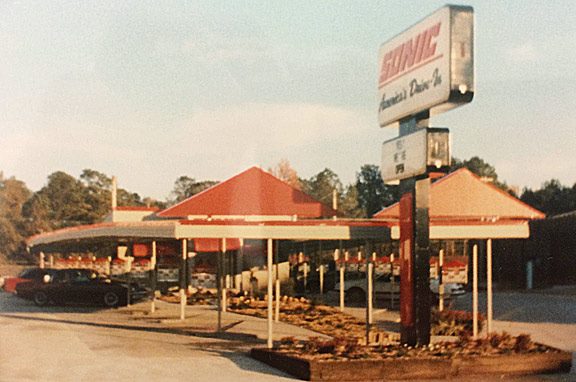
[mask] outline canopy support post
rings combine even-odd
[[[273,282],[272,278],[273,256],[273,240],[268,238],[267,243],[267,310],[267,329],[268,333],[267,340],[267,348],[271,349],[273,346]]]
[[[488,239],[487,242],[487,332],[488,336],[492,331],[493,315],[493,293],[492,277],[493,279],[492,270],[492,239]]]
[[[473,337],[475,340],[478,336],[478,246],[476,243],[473,247],[473,305],[472,310],[473,308]]]
[[[224,281],[221,295],[218,297],[222,299],[221,309],[223,313],[227,311],[227,291],[229,287],[229,262],[226,255],[227,251],[226,244],[226,240],[224,237],[222,240],[222,254],[221,254],[223,261]]]
[[[185,320],[185,309],[187,304],[186,287],[187,251],[187,240],[182,238],[182,254],[180,272],[180,320]]]
[[[152,243],[151,269],[151,288],[152,294],[150,312],[154,313],[156,309],[156,299],[157,277],[157,250],[156,243],[155,239]]]

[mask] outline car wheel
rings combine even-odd
[[[48,304],[49,300],[49,299],[46,293],[41,291],[37,291],[33,296],[33,300],[36,305],[39,306],[44,306]]]
[[[103,301],[106,307],[116,307],[119,305],[120,299],[119,295],[115,292],[106,292],[104,296]]]
[[[352,288],[346,292],[346,295],[348,302],[356,302],[354,303],[362,302],[366,300],[366,294],[362,289],[358,288]]]

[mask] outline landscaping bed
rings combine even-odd
[[[365,322],[342,312],[337,308],[324,305],[319,305],[307,299],[284,296],[281,300],[280,313],[279,317],[280,321],[309,329],[319,333],[334,337],[340,337],[353,338],[358,342],[365,344],[366,338],[366,326]],[[263,318],[267,317],[267,301],[254,299],[243,297],[235,297],[230,299],[228,311],[241,314],[245,314]],[[382,344],[393,343],[398,339],[398,335],[373,328],[371,331],[371,342]]]
[[[570,372],[572,357],[571,353],[565,352],[532,342],[527,335],[515,337],[504,334],[494,334],[487,338],[475,340],[462,338],[454,342],[443,342],[424,347],[407,347],[396,344],[373,346],[361,346],[356,342],[349,339],[336,339],[328,341],[313,339],[306,341],[298,341],[292,338],[285,338],[273,349],[254,348],[251,352],[252,357],[304,380],[317,381],[354,381],[428,379],[445,379],[473,375],[519,375]]]
[[[304,380],[319,381],[360,381],[458,378],[459,376],[480,375],[502,376],[570,372],[573,354],[533,342],[529,335],[512,336],[506,333],[494,333],[487,337],[476,339],[471,339],[472,313],[457,311],[431,312],[432,334],[450,336],[451,341],[438,342],[422,347],[400,346],[398,333],[389,333],[375,328],[371,328],[369,345],[366,344],[366,326],[364,321],[343,313],[337,308],[317,304],[307,299],[284,296],[281,300],[280,320],[324,334],[333,338],[328,340],[315,337],[304,340],[287,337],[276,343],[273,349],[255,348],[251,350],[252,357]],[[245,296],[229,296],[227,311],[265,318],[267,314],[267,301]],[[213,295],[203,292],[189,296],[188,303],[205,303],[213,299]],[[483,321],[483,317],[479,316],[479,326]],[[168,298],[176,299],[175,295]]]

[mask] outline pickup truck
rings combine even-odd
[[[399,295],[400,291],[400,277],[395,275],[393,280],[389,273],[385,274],[376,275],[373,280],[373,288],[376,296],[382,296]],[[350,302],[355,302],[364,301],[366,298],[366,281],[365,276],[361,278],[355,278],[351,280],[345,280],[344,284],[346,299]],[[444,283],[444,297],[448,298],[466,293],[465,287],[461,284],[449,283]],[[439,283],[438,279],[430,279],[430,291],[436,295],[439,295]],[[336,291],[340,291],[340,283],[336,282],[334,290]]]

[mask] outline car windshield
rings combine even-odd
[[[75,270],[71,272],[70,276],[70,280],[74,282],[88,282],[92,280],[94,280],[98,278],[98,276],[97,272],[89,270]]]
[[[40,269],[32,268],[34,269],[27,269],[22,271],[19,275],[20,278],[29,279],[39,278],[41,275],[42,270]]]

